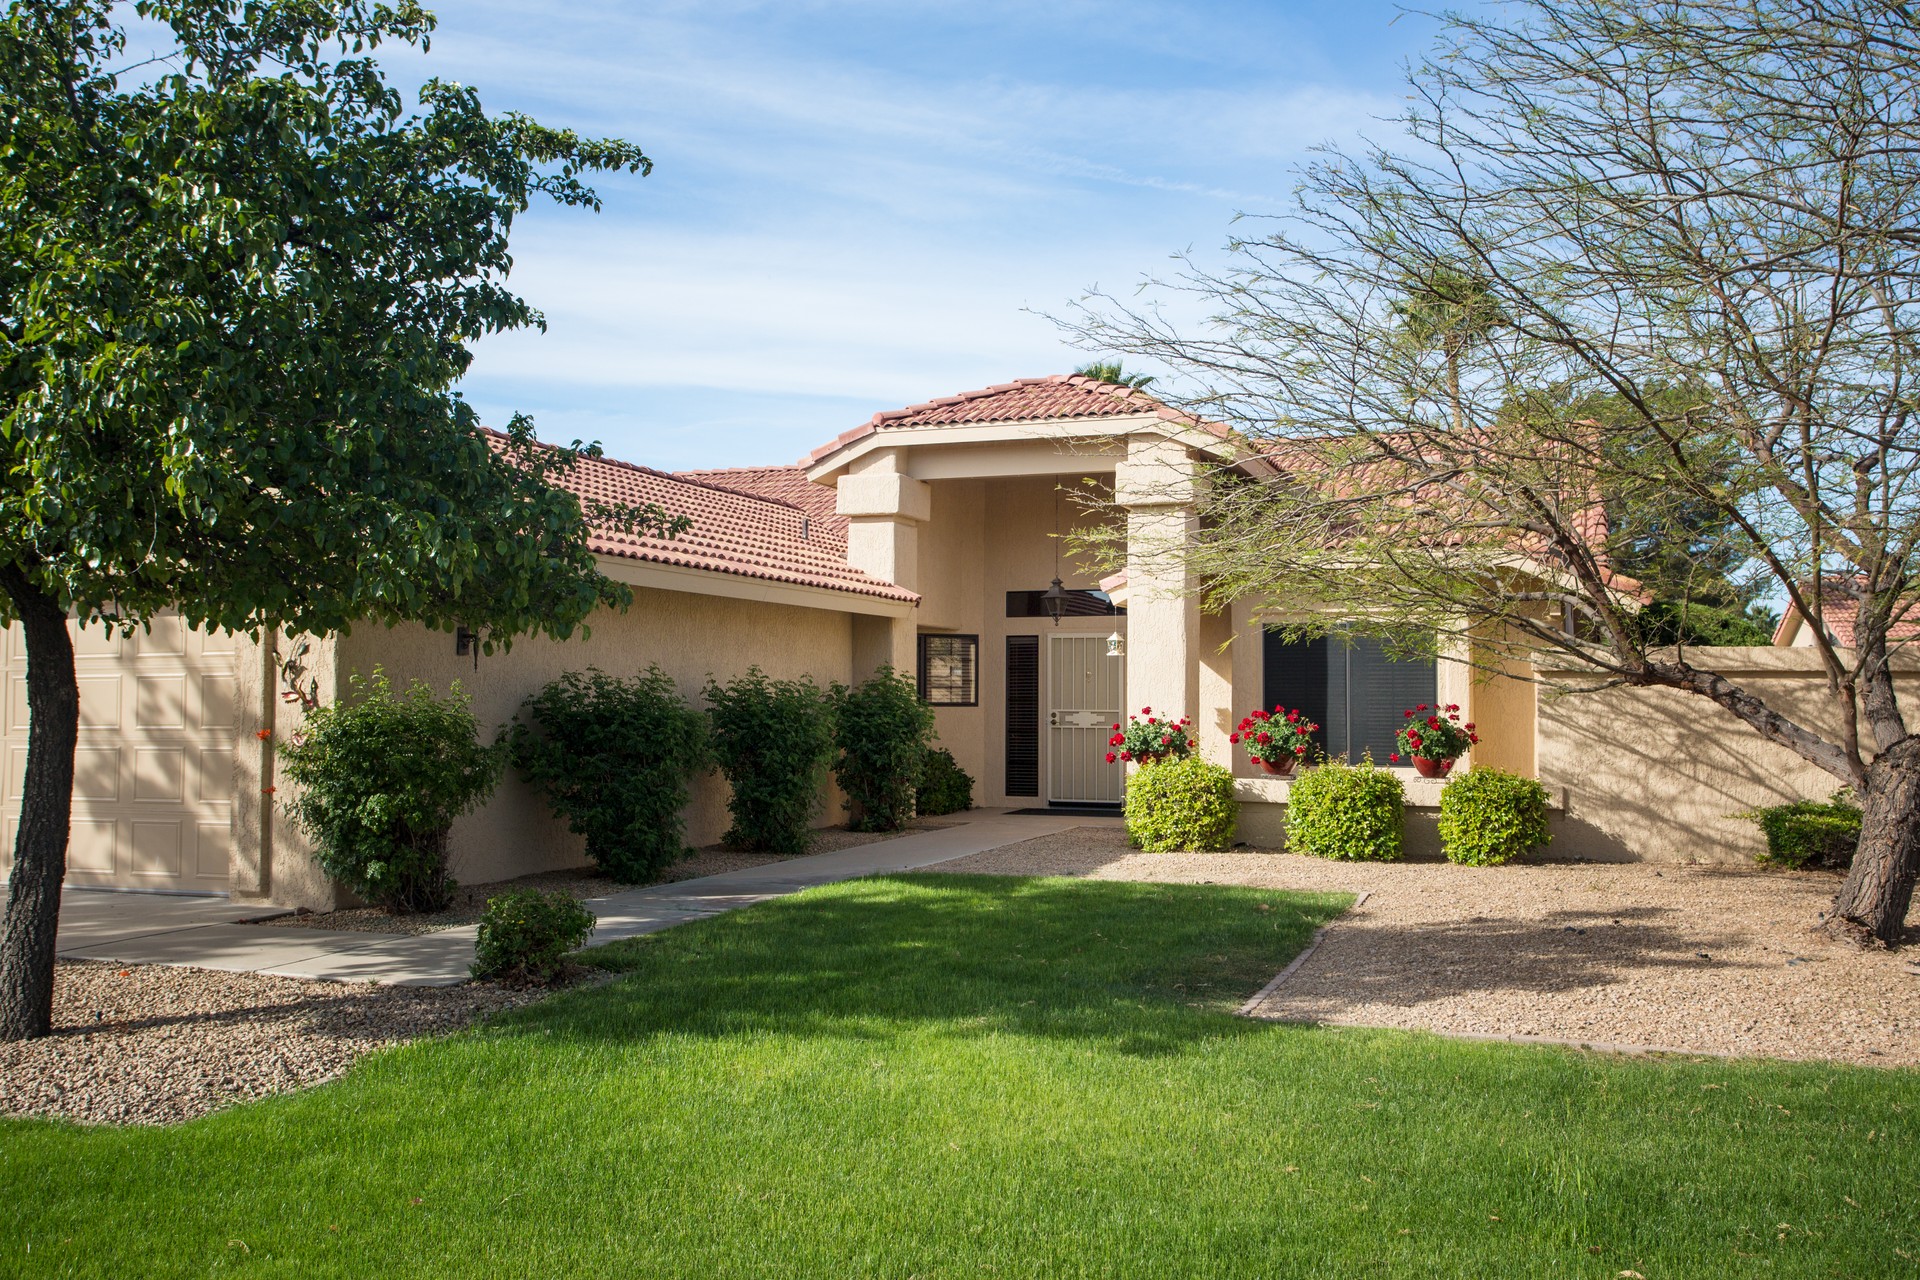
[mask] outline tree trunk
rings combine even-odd
[[[1827,920],[1828,933],[1860,942],[1896,946],[1901,941],[1920,863],[1920,737],[1909,736],[1880,754],[1870,765],[1860,799],[1864,813],[1860,841],[1850,869]]]
[[[0,567],[0,588],[6,591],[22,624],[26,638],[29,742],[17,837],[3,924],[0,928],[0,1040],[21,1040],[45,1035],[50,1031],[59,903],[66,862],[78,721],[78,693],[73,650],[65,610],[16,566]]]

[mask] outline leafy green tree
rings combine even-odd
[[[627,604],[630,593],[600,575],[583,541],[589,519],[657,531],[671,526],[658,511],[591,509],[549,484],[578,454],[538,445],[525,419],[490,437],[454,390],[478,336],[542,323],[538,313],[505,287],[511,222],[536,197],[597,209],[585,172],[648,170],[640,149],[485,112],[472,88],[431,81],[408,107],[370,55],[386,41],[426,48],[434,19],[411,0],[140,0],[15,0],[0,11],[0,591],[26,633],[31,740],[0,955],[0,1039],[36,1036],[48,1030],[58,898],[65,865],[78,701],[68,621],[127,629],[168,608],[195,626],[330,632],[365,619],[479,627],[502,641],[531,630],[564,637],[600,606]],[[126,24],[135,19],[172,36],[166,56],[135,63],[127,55]]]
[[[1074,373],[1099,381],[1143,390],[1155,381],[1154,374],[1126,374],[1121,361],[1092,362],[1076,369]]]
[[[1714,415],[1715,399],[1709,386],[1677,383],[1649,385],[1635,402],[1610,389],[1572,398],[1563,392],[1513,398],[1499,413],[1511,422],[1581,422],[1595,424],[1594,442],[1608,456],[1597,477],[1608,522],[1606,548],[1614,568],[1640,582],[1651,598],[1630,620],[1647,646],[1768,645],[1778,618],[1757,599],[1767,586],[1764,570],[1758,572],[1736,503],[1754,498],[1753,470],[1743,465],[1738,441]],[[1666,453],[1661,435],[1685,441],[1686,477],[1658,462]],[[1691,478],[1712,486],[1706,497]]]

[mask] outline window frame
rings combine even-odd
[[[935,707],[978,707],[980,703],[981,679],[980,638],[979,633],[924,632],[918,636],[917,657],[917,680],[919,696],[925,704]],[[970,649],[971,698],[967,700],[934,700],[929,685],[929,650],[931,641],[960,642]]]

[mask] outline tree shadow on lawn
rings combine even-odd
[[[1294,979],[1295,990],[1277,993],[1272,1016],[1314,1019],[1339,1017],[1357,1006],[1415,1007],[1457,997],[1514,992],[1552,995],[1606,986],[1636,971],[1713,972],[1723,981],[1737,982],[1740,974],[1768,968],[1750,959],[1723,959],[1718,951],[1750,946],[1750,936],[1701,930],[1679,909],[1625,907],[1594,911],[1564,910],[1533,918],[1476,917],[1432,925],[1358,921],[1342,924]]]
[[[1241,888],[961,875],[896,875],[846,882],[588,952],[587,962],[626,974],[624,980],[588,994],[562,996],[495,1024],[505,1034],[528,1028],[557,1037],[625,1041],[659,1035],[725,1037],[773,1034],[882,1040],[928,1030],[964,1039],[1006,1034],[1089,1040],[1137,1057],[1176,1053],[1195,1041],[1258,1030],[1256,1023],[1219,1016],[1235,1010],[1307,944],[1316,929],[1348,908],[1352,896]]]

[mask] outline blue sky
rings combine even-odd
[[[443,0],[431,55],[386,58],[396,83],[436,76],[477,86],[489,107],[642,144],[657,164],[651,177],[602,179],[603,213],[537,207],[516,224],[514,286],[546,313],[549,329],[483,341],[464,391],[491,422],[527,410],[546,439],[599,438],[615,456],[669,469],[784,462],[880,410],[1017,377],[1062,372],[1087,359],[1034,311],[1060,312],[1092,285],[1125,293],[1180,251],[1217,252],[1237,215],[1279,211],[1294,183],[1289,169],[1320,141],[1391,132],[1380,120],[1401,104],[1400,64],[1427,48],[1432,23],[1382,3],[906,2],[619,3]]]

